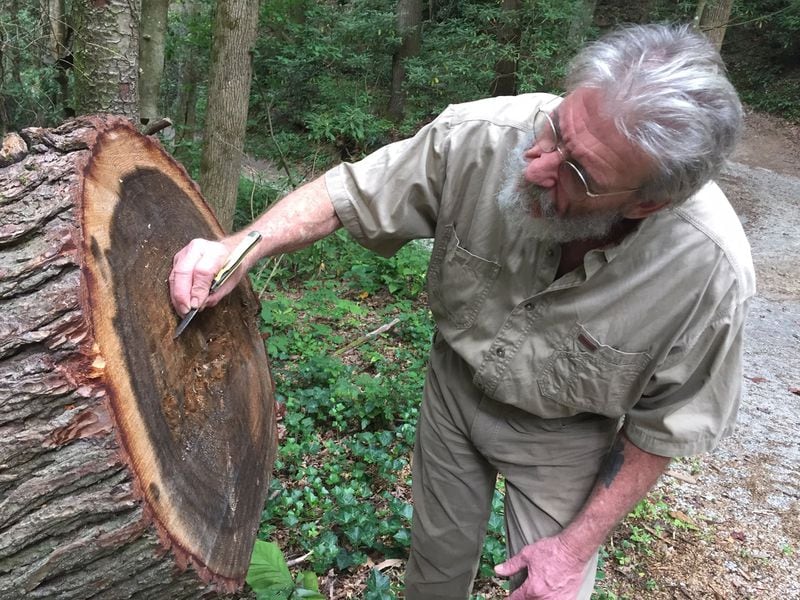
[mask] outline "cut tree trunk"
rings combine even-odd
[[[28,152],[17,152],[0,171],[0,598],[195,599],[237,590],[243,583],[268,486],[276,442],[273,390],[264,347],[256,326],[257,300],[245,282],[216,307],[201,313],[178,339],[171,339],[178,320],[169,303],[168,278],[174,253],[193,237],[218,237],[222,232],[195,185],[156,142],[137,133],[127,121],[113,117],[83,117],[51,130],[33,128],[21,131]]]

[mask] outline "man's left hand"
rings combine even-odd
[[[510,577],[527,568],[527,577],[521,586],[512,593],[508,600],[575,600],[583,582],[586,563],[575,556],[558,537],[543,538],[531,545],[525,546],[519,553],[495,567],[495,571],[499,576]]]

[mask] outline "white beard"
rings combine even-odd
[[[523,174],[527,164],[522,154],[534,143],[531,135],[519,144],[510,155],[505,168],[503,185],[497,195],[497,201],[501,211],[509,222],[520,228],[522,233],[542,242],[561,243],[579,240],[604,239],[609,235],[613,227],[624,218],[618,210],[607,212],[568,217],[560,217],[556,211],[553,191],[530,184],[524,180]],[[531,209],[534,203],[539,207],[542,217],[534,217]]]

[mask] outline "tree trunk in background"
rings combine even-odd
[[[139,109],[141,123],[146,123],[156,120],[162,116],[158,109],[160,85],[164,68],[165,40],[169,0],[142,0],[142,10],[140,31],[139,64],[140,73],[139,78]]]
[[[406,95],[403,89],[406,74],[405,69],[405,63],[407,59],[419,55],[421,44],[421,34],[422,4],[421,0],[398,0],[396,10],[396,23],[397,31],[401,38],[401,44],[393,55],[392,62],[392,76],[390,96],[387,112],[389,117],[395,121],[403,120]]]
[[[182,66],[177,102],[177,110],[175,124],[176,133],[175,142],[175,156],[182,160],[187,160],[192,146],[196,138],[197,129],[196,108],[198,96],[197,89],[199,82],[199,69],[195,55],[190,55]]]
[[[209,86],[199,180],[204,195],[215,210],[218,220],[227,232],[232,228],[238,188],[248,109],[252,66],[252,50],[254,45],[258,18],[259,0],[217,0],[214,21]]]
[[[190,47],[190,51],[181,53],[181,63],[177,66],[178,74],[178,80],[177,93],[173,113],[173,122],[176,133],[174,141],[174,156],[184,162],[188,162],[190,158],[190,152],[197,136],[196,110],[200,70],[199,65],[199,52],[191,51],[194,47],[194,41],[190,34],[190,29],[201,14],[200,0],[184,0],[173,4],[173,9],[180,14],[176,22],[177,29],[176,33],[181,39],[185,39]]]
[[[44,42],[48,59],[54,61],[63,55],[63,46],[66,36],[66,27],[64,5],[64,0],[41,0],[42,24],[43,28]]]
[[[171,308],[167,281],[174,253],[193,237],[217,238],[223,232],[184,169],[122,117],[77,118],[55,129],[28,128],[11,141],[19,148],[0,171],[0,452],[0,598],[199,600],[242,587],[264,504],[277,441],[273,392],[264,345],[257,328],[258,300],[245,281],[223,303],[200,314],[177,340],[171,337],[179,320]]]
[[[5,135],[8,129],[8,116],[6,108],[6,97],[3,91],[5,82],[5,58],[4,54],[5,42],[5,33],[2,27],[0,29],[0,135]]]
[[[5,51],[9,74],[12,81],[21,87],[22,81],[20,70],[20,65],[22,64],[20,48],[19,44],[15,43],[13,37],[11,37],[12,42],[6,46]],[[10,9],[10,18],[12,25],[11,29],[24,27],[18,20],[20,12],[20,5],[19,0],[11,0],[9,7]]]
[[[517,80],[516,76],[517,66],[516,56],[519,50],[519,44],[521,37],[521,33],[519,25],[519,11],[521,4],[521,0],[502,0],[503,16],[497,34],[498,42],[511,50],[512,56],[505,57],[497,61],[495,65],[495,76],[490,87],[490,95],[495,96],[502,96],[515,95],[517,91]]]
[[[733,5],[733,0],[699,0],[694,20],[695,27],[704,33],[712,42],[716,46],[717,50],[721,49],[726,31],[727,25]]]
[[[570,25],[570,29],[568,34],[569,42],[577,47],[586,39],[586,34],[588,29],[593,22],[597,3],[597,0],[581,0],[577,8],[577,12]]]
[[[43,33],[46,47],[45,63],[52,65],[56,70],[56,81],[59,87],[59,92],[54,104],[61,107],[63,113],[65,114],[71,111],[69,105],[68,70],[72,65],[72,54],[69,46],[71,39],[68,26],[64,0],[41,0]]]
[[[75,109],[78,114],[103,112],[123,115],[138,122],[138,49],[141,0],[77,0],[73,6],[75,35]]]
[[[594,12],[594,24],[603,31],[625,23],[648,23],[653,19],[652,14],[659,0],[638,0],[632,3],[628,0],[596,0],[596,4]]]

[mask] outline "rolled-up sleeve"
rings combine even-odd
[[[696,340],[686,347],[676,347],[672,356],[652,377],[642,398],[626,415],[625,431],[629,439],[641,449],[661,456],[688,456],[712,450],[721,439],[732,432],[741,398],[743,370],[743,332],[749,301],[744,301],[717,317],[705,327]]]
[[[444,183],[449,142],[451,108],[448,108],[432,122],[423,128],[412,138],[387,145],[357,163],[342,163],[325,174],[325,183],[336,212],[343,225],[360,244],[386,257],[390,256],[411,239],[433,237]]]

